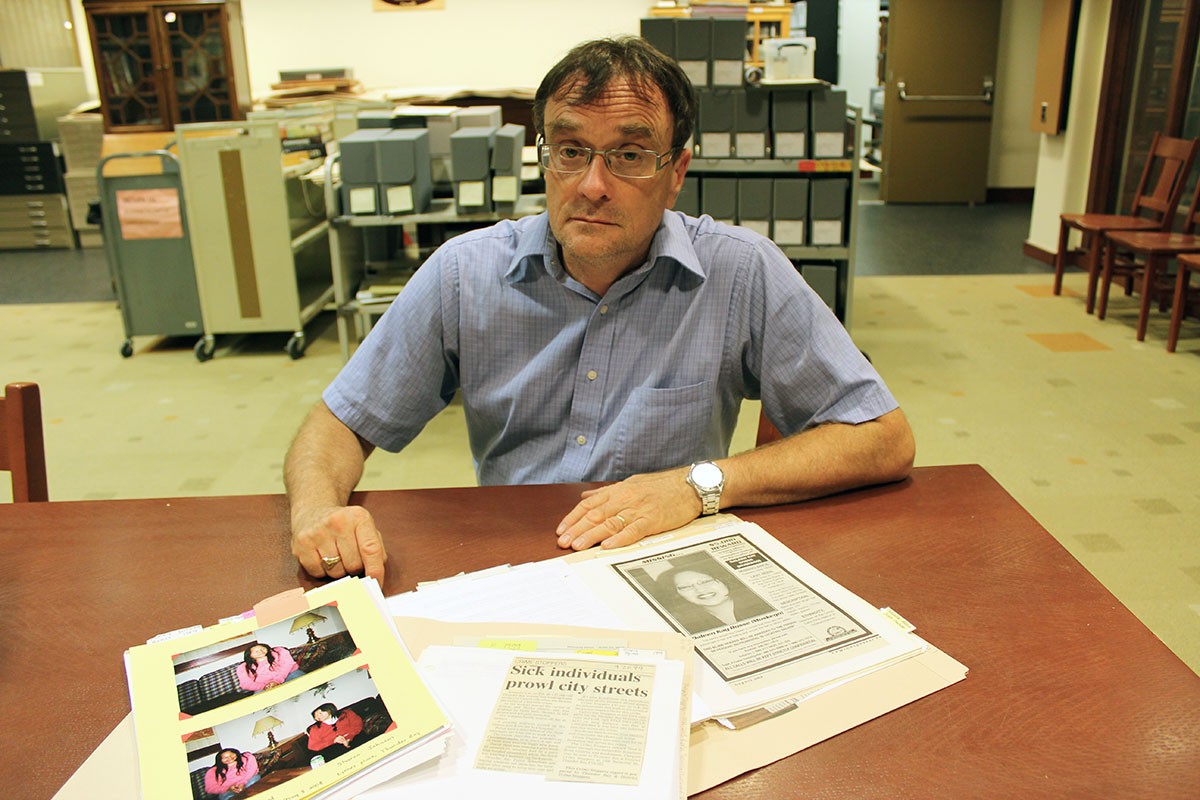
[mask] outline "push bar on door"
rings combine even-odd
[[[907,93],[905,82],[900,80],[897,84],[899,101],[927,101],[948,102],[981,101],[988,104],[993,103],[994,89],[994,81],[990,79],[984,79],[981,94],[977,95],[911,95]]]

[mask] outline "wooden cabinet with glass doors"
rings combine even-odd
[[[141,0],[84,0],[106,133],[169,131],[177,124],[243,119],[251,103],[239,0],[152,2]]]

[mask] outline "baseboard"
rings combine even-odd
[[[1033,259],[1053,267],[1056,260],[1056,253],[1044,249],[1029,242],[1025,242],[1022,247],[1022,254]],[[1079,268],[1083,268],[1084,251],[1076,249],[1068,252],[1066,256],[1067,260],[1067,266]]]
[[[1023,255],[1051,266],[1055,263],[1056,254],[1031,243],[1025,242],[1022,248]]]
[[[1034,192],[1033,187],[989,187],[986,191],[986,203],[1032,203]]]

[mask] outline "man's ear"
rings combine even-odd
[[[683,183],[692,155],[691,149],[684,147],[675,158],[671,165],[672,175],[672,184],[670,196],[670,201],[667,207],[672,208],[682,188]]]

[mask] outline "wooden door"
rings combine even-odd
[[[998,47],[1001,0],[892,0],[889,10],[880,198],[886,202],[919,203],[978,203],[986,200],[995,72]]]

